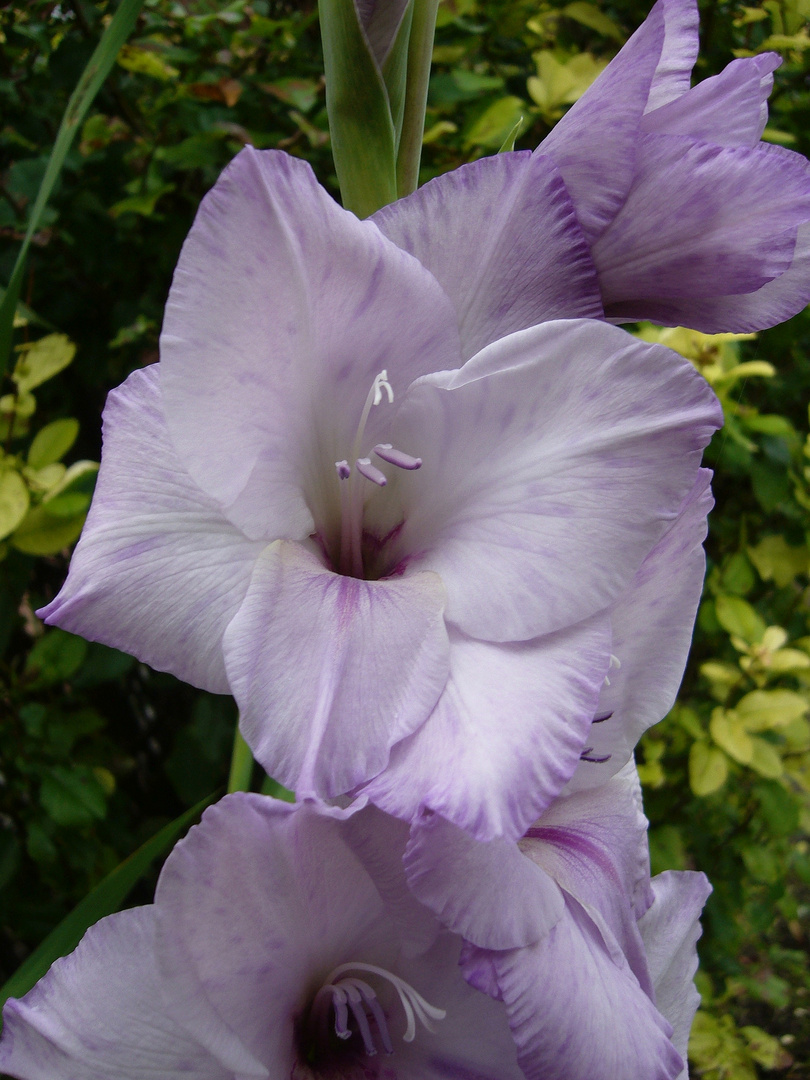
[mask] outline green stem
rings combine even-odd
[[[415,191],[418,184],[427,97],[437,12],[439,0],[414,0],[414,5],[407,64],[407,86],[402,129],[397,158],[397,193],[400,198]]]
[[[235,734],[227,789],[228,793],[240,791],[250,791],[254,764],[254,760],[250,749],[241,734],[237,725]]]

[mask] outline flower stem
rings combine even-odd
[[[241,735],[237,724],[234,740],[227,789],[228,793],[239,791],[250,791],[254,762],[251,750]]]
[[[401,136],[399,142],[397,158],[397,195],[400,199],[416,190],[418,183],[428,86],[432,56],[436,19],[439,0],[414,0],[413,18],[408,49],[406,95]]]

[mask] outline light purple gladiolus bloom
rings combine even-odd
[[[281,153],[246,149],[235,160],[203,203],[182,253],[167,306],[159,364],[135,373],[108,399],[104,419],[104,451],[96,495],[63,591],[43,612],[46,621],[127,651],[212,692],[234,692],[245,737],[266,771],[300,794],[334,798],[369,783],[368,796],[384,809],[406,818],[425,805],[480,836],[519,835],[568,782],[590,741],[600,693],[611,662],[613,610],[684,510],[697,479],[701,450],[722,419],[718,403],[704,381],[685,359],[596,320],[553,321],[504,337],[471,356],[468,331],[435,276],[378,230],[335,205],[304,163]],[[590,278],[571,260],[548,278],[558,309],[581,315],[591,311]],[[498,310],[482,307],[476,326],[484,338],[508,331]],[[566,251],[573,214],[559,185],[558,250]]]
[[[455,304],[473,349],[482,348],[495,336],[568,314],[550,294],[548,276],[536,267],[547,248],[557,255],[563,189],[576,215],[566,225],[569,258],[576,258],[583,276],[588,261],[605,316],[616,323],[644,319],[669,325],[686,325],[708,333],[757,331],[786,320],[810,302],[810,166],[802,155],[759,141],[767,120],[767,99],[780,58],[774,52],[735,60],[720,74],[690,88],[690,76],[698,50],[697,0],[658,0],[646,21],[532,155],[529,151],[484,159],[441,176],[407,198],[382,209],[374,217],[382,231],[431,270]]]
[[[600,788],[558,799],[516,845],[501,839],[482,844],[435,814],[413,824],[404,862],[412,891],[450,929],[466,939],[460,962],[467,981],[505,1005],[526,1080],[612,1080],[642,1077],[646,1080],[685,1080],[688,1036],[699,998],[693,983],[700,913],[711,888],[703,873],[667,872],[650,881],[646,827],[637,775],[632,763]]]
[[[706,892],[700,875],[664,875],[649,888],[632,813],[618,799],[601,800],[609,815],[602,824],[592,819],[596,796],[573,796],[578,811],[542,819],[542,836],[522,842],[536,865],[510,843],[473,844],[474,856],[461,866],[452,836],[435,831],[441,888],[458,870],[461,902],[472,899],[471,944],[449,930],[409,891],[402,863],[409,827],[369,806],[355,813],[308,804],[293,807],[253,794],[226,796],[174,850],[161,873],[154,904],[110,916],[91,928],[73,955],[59,961],[26,997],[5,1004],[0,1069],[21,1080],[273,1080],[551,1080],[615,1080],[619,1077],[672,1080],[681,1064],[670,1038],[685,1041],[695,1006],[694,973],[698,915]],[[521,1019],[503,965],[534,971],[542,950],[554,967],[542,972]],[[430,823],[416,830],[409,859],[424,859],[432,844]],[[479,971],[505,982],[504,1002],[467,984],[481,982]],[[574,1037],[566,1046],[563,1029],[544,1041],[530,1025],[553,1029],[563,1012]],[[639,987],[638,977],[655,986],[664,1019]],[[552,927],[545,913],[552,890],[563,912]],[[626,900],[632,893],[646,912],[638,926]],[[616,939],[613,924],[618,920],[627,936]],[[506,869],[515,879],[492,878]]]
[[[0,1070],[25,1080],[351,1080],[522,1080],[503,1007],[466,984],[457,966],[462,940],[446,931],[407,891],[401,860],[408,827],[370,807],[355,814],[302,803],[295,807],[262,796],[239,794],[223,798],[173,851],[161,872],[154,904],[111,915],[89,930],[73,955],[59,961],[27,996],[6,1003],[0,1051]]]

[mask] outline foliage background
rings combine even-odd
[[[87,503],[100,447],[100,413],[106,392],[135,368],[156,361],[162,311],[177,255],[201,197],[243,144],[282,148],[307,159],[334,194],[315,0],[146,0],[139,22],[75,141],[30,256],[17,335],[19,365],[0,395],[0,982],[91,888],[158,829],[226,783],[235,718],[232,702],[193,690],[115,651],[44,627],[33,614],[60,586]],[[810,906],[810,447],[808,433],[810,317],[806,311],[784,326],[738,342],[643,326],[637,331],[681,350],[705,373],[722,398],[728,422],[709,450],[717,502],[708,543],[709,571],[691,659],[677,707],[643,740],[640,754],[654,868],[703,868],[715,884],[704,920],[699,985],[705,999],[692,1036],[692,1073],[713,1080],[746,1080],[760,1076],[810,1079],[810,978],[807,961]],[[646,0],[591,3],[535,0],[443,0],[439,16],[421,180],[497,149],[522,116],[518,147],[534,147],[648,13]],[[107,0],[13,0],[0,5],[0,279],[7,281],[65,104],[115,6]],[[768,0],[759,6],[702,3],[702,47],[696,78],[714,74],[735,57],[771,47],[782,53],[767,138],[807,154],[810,150],[810,0]],[[150,900],[155,868],[131,894],[132,903]]]

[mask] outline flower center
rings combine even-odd
[[[382,403],[384,393],[389,404],[393,404],[394,394],[387,376],[387,370],[383,370],[375,378],[364,405],[353,443],[351,458],[336,461],[335,466],[340,496],[340,518],[339,551],[332,553],[332,562],[339,573],[359,578],[366,577],[366,569],[364,557],[364,518],[366,503],[375,490],[387,486],[387,476],[372,462],[371,455],[397,468],[410,471],[420,468],[422,461],[393,447],[390,443],[378,443],[368,453],[363,454],[366,423],[372,408]]]
[[[310,1031],[318,1045],[323,1046],[326,1041],[327,1027],[330,1013],[334,1014],[334,1032],[340,1040],[344,1041],[359,1033],[367,1057],[376,1056],[380,1047],[389,1055],[394,1052],[386,1014],[372,986],[364,979],[357,977],[357,973],[377,976],[389,984],[396,992],[405,1015],[406,1025],[403,1041],[410,1042],[416,1037],[417,1020],[429,1031],[435,1031],[431,1023],[446,1017],[446,1011],[430,1004],[408,983],[392,973],[375,965],[359,962],[350,962],[339,965],[331,972],[315,996],[310,1011]]]

